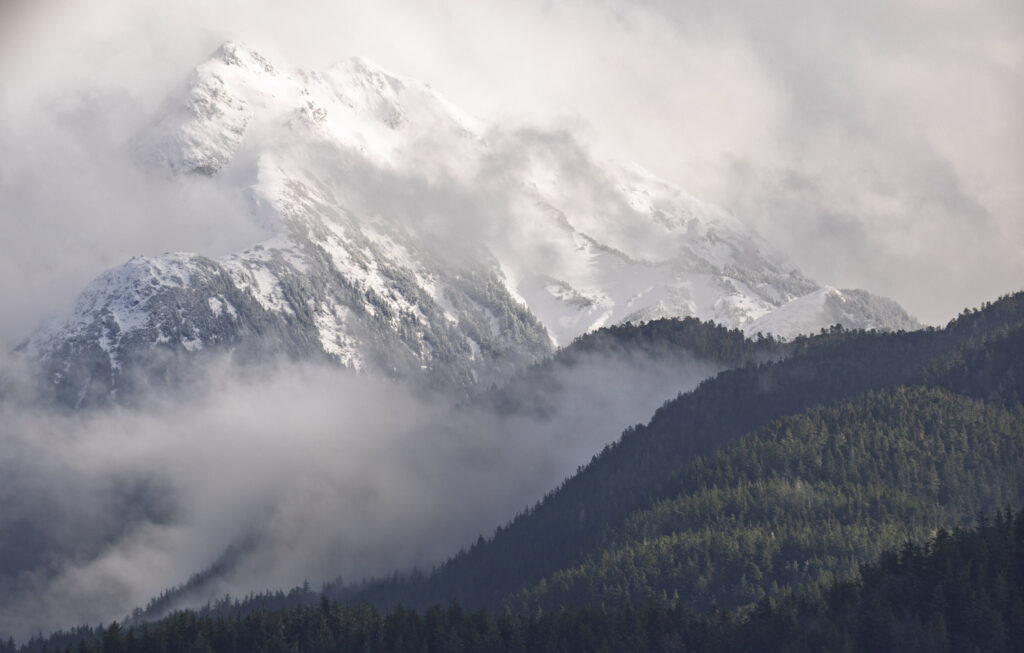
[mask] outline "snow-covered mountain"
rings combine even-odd
[[[597,161],[565,133],[486,125],[461,111],[427,85],[391,74],[360,58],[317,72],[288,68],[238,44],[226,43],[194,73],[135,142],[138,163],[187,185],[195,174],[211,177],[225,191],[249,196],[252,219],[267,230],[267,241],[219,260],[185,252],[136,258],[96,279],[82,294],[70,316],[35,333],[23,347],[42,361],[61,399],[76,406],[186,371],[188,361],[210,352],[229,352],[244,359],[279,354],[301,359],[321,359],[455,388],[497,380],[589,330],[619,322],[692,315],[734,327],[789,336],[838,323],[857,328],[915,328],[916,322],[894,303],[865,293],[820,287],[772,254],[761,240],[728,212],[700,201],[634,165]]]
[[[920,324],[908,315],[902,307],[894,301],[859,289],[838,289],[830,287],[824,287],[794,300],[744,325],[744,330],[749,336],[757,333],[770,334],[779,334],[789,337],[798,334],[813,334],[825,326],[840,324],[849,329],[870,329],[911,330],[920,328]]]

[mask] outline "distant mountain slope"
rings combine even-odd
[[[293,69],[237,44],[225,43],[174,93],[135,141],[139,162],[154,174],[173,174],[183,186],[203,175],[227,195],[248,197],[252,220],[267,231],[267,240],[243,252],[216,259],[186,253],[139,257],[102,275],[85,290],[71,315],[35,333],[22,348],[42,363],[60,401],[76,407],[128,397],[137,387],[182,377],[190,361],[223,352],[245,359],[279,355],[300,359],[321,359],[461,392],[475,384],[496,382],[585,332],[608,324],[692,315],[728,326],[790,337],[840,323],[856,328],[910,329],[918,324],[895,304],[862,292],[822,288],[770,253],[763,242],[730,213],[700,201],[632,164],[598,162],[566,134],[488,126],[465,114],[427,85],[388,73],[366,60],[354,59],[319,72]]]

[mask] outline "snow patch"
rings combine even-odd
[[[321,345],[326,353],[334,358],[344,366],[358,371],[363,369],[364,365],[359,352],[359,343],[345,332],[345,316],[348,310],[344,307],[335,305],[328,307],[322,307],[315,313],[314,320],[319,335]]]

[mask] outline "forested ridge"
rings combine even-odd
[[[673,489],[651,507],[633,513],[606,534],[607,542],[580,564],[560,571],[514,597],[518,609],[591,603],[642,604],[650,600],[680,600],[697,609],[742,607],[786,590],[825,585],[837,579],[854,577],[860,564],[909,539],[920,542],[940,528],[969,524],[978,514],[1021,503],[1024,498],[1024,414],[941,391],[901,386],[781,419],[708,457],[699,458],[675,475]]]
[[[397,607],[383,613],[367,605],[348,606],[320,597],[316,604],[277,609],[176,612],[154,623],[125,627],[117,623],[60,633],[19,646],[0,644],[0,653],[173,653],[412,652],[436,653],[549,651],[554,652],[712,651],[884,651],[944,653],[950,651],[997,653],[1017,651],[1024,640],[1024,512],[1001,511],[972,529],[941,530],[925,545],[910,543],[884,553],[878,560],[861,568],[858,580],[835,582],[816,595],[796,594],[781,600],[764,599],[745,615],[715,610],[699,615],[680,601],[620,607],[575,607],[529,613],[468,611],[455,604],[419,612]]]
[[[740,367],[751,362],[775,360],[784,358],[791,345],[770,337],[763,337],[753,340],[744,337],[741,331],[690,317],[682,318],[665,318],[638,324],[628,323],[607,327],[582,335],[547,359],[522,371],[500,387],[494,386],[472,397],[466,405],[489,408],[502,412],[542,412],[550,408],[549,404],[559,398],[558,381],[562,374],[571,374],[575,368],[594,360],[632,359],[641,364],[643,358],[669,361],[681,366],[694,361],[708,363],[720,369],[730,369]]]
[[[632,427],[572,477],[487,539],[481,539],[430,575],[397,576],[356,588],[330,588],[332,596],[345,600],[365,600],[381,608],[400,602],[419,608],[455,600],[465,605],[502,609],[510,597],[595,555],[625,517],[673,494],[672,479],[697,458],[712,453],[780,418],[873,392],[911,384],[945,389],[1005,406],[1020,402],[1024,363],[1021,350],[1024,330],[1024,293],[1017,293],[975,310],[966,310],[946,328],[894,333],[849,331],[838,328],[787,343],[772,343],[745,366],[723,372],[660,408],[647,425]],[[611,336],[639,338],[636,327],[623,327],[595,339]],[[723,329],[704,331],[732,344],[737,334]]]
[[[1021,517],[997,511],[1024,506],[1024,292],[961,314],[945,328],[894,334],[833,329],[789,342],[743,339],[739,333],[693,320],[668,320],[618,327],[586,336],[544,365],[568,365],[585,351],[688,348],[731,368],[662,406],[646,425],[633,426],[545,498],[430,573],[404,573],[355,585],[328,584],[321,594],[305,588],[220,602],[199,613],[176,613],[168,620],[142,624],[172,603],[158,600],[121,633],[85,629],[50,641],[57,646],[89,637],[98,647],[106,636],[125,644],[173,624],[191,634],[154,648],[102,650],[435,650],[602,650],[728,650],[765,649],[766,637],[780,650],[968,650],[1011,650],[1022,632]],[[946,598],[937,603],[898,594],[908,588],[939,587]],[[265,648],[240,648],[238,630],[264,633]],[[982,621],[994,629],[988,639],[976,639]],[[970,531],[979,514],[998,515]],[[979,613],[964,622],[962,609]]]

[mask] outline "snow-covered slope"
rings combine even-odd
[[[508,295],[495,271],[480,267],[442,265],[428,258],[415,260],[384,233],[333,223],[304,231],[298,229],[221,260],[181,253],[136,258],[102,275],[82,293],[70,318],[38,331],[25,345],[44,365],[60,400],[72,406],[109,402],[112,392],[124,394],[153,383],[175,383],[189,375],[189,364],[199,356],[230,351],[240,363],[280,355],[296,360],[332,360],[354,369],[423,380],[435,387],[454,389],[496,380],[549,352],[550,346],[542,325]]]
[[[788,336],[840,322],[853,327],[906,328],[913,321],[890,301],[820,287],[768,252],[765,244],[728,212],[700,201],[634,165],[596,161],[567,134],[486,125],[462,112],[428,86],[384,71],[364,59],[353,59],[320,72],[291,69],[237,44],[226,43],[201,65],[136,141],[139,163],[188,185],[192,175],[210,176],[227,193],[245,192],[251,200],[252,219],[267,230],[269,240],[219,261],[189,253],[137,258],[101,276],[84,292],[70,317],[35,334],[25,346],[43,361],[62,398],[75,405],[176,371],[183,362],[209,351],[331,359],[345,366],[413,377],[455,388],[499,378],[589,330],[622,321],[693,315],[730,326]]]
[[[784,335],[788,337],[798,334],[813,334],[823,327],[838,324],[851,329],[880,330],[912,330],[920,328],[920,324],[892,300],[874,295],[863,290],[824,287],[814,292],[793,300],[777,309],[745,325],[743,330],[749,336],[759,333]]]

